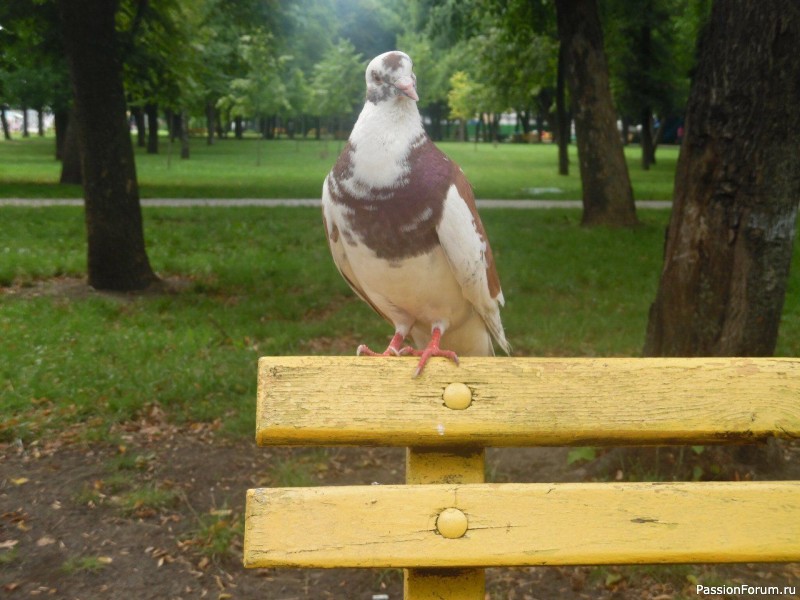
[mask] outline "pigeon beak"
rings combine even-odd
[[[416,91],[416,84],[412,76],[402,76],[394,82],[394,86],[402,92],[406,96],[415,101],[420,101]]]

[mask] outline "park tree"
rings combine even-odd
[[[443,121],[449,122],[448,117],[449,112],[448,95],[451,88],[451,79],[454,73],[453,68],[459,53],[463,52],[463,48],[458,44],[447,49],[437,47],[430,37],[418,31],[408,31],[398,37],[397,48],[405,52],[412,58],[417,79],[420,99],[418,103],[421,113],[429,117],[428,132],[433,140],[444,139],[445,131],[442,126]]]
[[[663,268],[655,301],[651,308],[643,354],[654,356],[747,356],[770,355],[774,352],[790,266],[800,192],[800,110],[800,55],[797,44],[800,35],[800,10],[794,0],[765,0],[756,3],[716,1],[698,47],[698,63],[687,108],[685,135],[677,167],[672,213],[667,232]]]
[[[583,200],[583,225],[633,226],[638,223],[630,180],[616,123],[617,119],[610,92],[608,71],[603,44],[603,36],[596,0],[556,0],[558,30],[566,71],[566,81],[571,94],[581,175]]]
[[[347,40],[340,40],[314,68],[311,84],[312,93],[310,103],[316,115],[332,119],[335,124],[334,131],[339,132],[342,127],[343,119],[352,116],[355,110],[364,103],[364,64],[362,55],[358,53],[352,43]]]
[[[67,124],[67,116],[71,103],[71,94],[67,64],[63,55],[63,46],[55,3],[30,0],[20,0],[13,3],[0,3],[0,100],[0,105],[32,108],[40,112],[39,129],[41,134],[41,116],[44,108],[55,113],[56,135],[55,157],[61,159]]]
[[[174,105],[179,95],[179,89],[176,79],[176,57],[195,54],[186,50],[186,40],[179,36],[183,32],[177,24],[180,18],[180,6],[177,0],[156,0],[145,2],[130,0],[120,0],[116,22],[123,58],[124,83],[127,100],[136,119],[139,132],[139,144],[143,142],[149,154],[159,153],[158,122],[159,108],[169,104]],[[147,135],[143,137],[144,121],[143,115],[147,117]]]
[[[477,43],[472,46],[479,58],[479,79],[485,81],[497,91],[505,108],[515,110],[523,134],[531,132],[535,126],[541,142],[545,120],[552,124],[551,115],[555,93],[557,38],[555,16],[552,5],[542,2],[495,0],[485,0],[479,5],[487,14],[481,19],[482,31],[475,39]]]
[[[451,89],[448,94],[448,103],[450,110],[449,117],[459,121],[458,137],[460,141],[466,141],[466,126],[469,119],[473,118],[480,109],[483,102],[480,98],[486,94],[486,87],[482,84],[473,80],[467,72],[458,71],[452,75],[450,82]]]
[[[145,249],[142,219],[132,144],[126,120],[126,104],[122,73],[122,61],[115,24],[117,3],[109,0],[59,0],[58,4],[67,58],[70,66],[84,184],[85,214],[88,244],[88,283],[95,288],[120,291],[146,288],[158,279],[151,268]]]
[[[707,3],[694,0],[608,0],[604,3],[603,24],[610,70],[612,92],[623,123],[623,135],[627,137],[628,128],[631,123],[640,123],[641,167],[646,170],[656,161],[656,149],[666,127],[674,136],[688,97],[690,74],[694,66],[694,51],[699,25],[707,16]],[[659,128],[653,127],[657,119]]]
[[[261,138],[267,137],[266,124],[268,118],[280,112],[290,110],[289,93],[284,76],[285,66],[291,57],[278,55],[273,35],[262,30],[256,30],[250,34],[242,36],[240,43],[240,51],[242,60],[247,67],[243,77],[236,78],[231,81],[229,94],[221,100],[221,104],[235,116],[254,116],[261,122]],[[260,143],[257,164],[260,164]]]

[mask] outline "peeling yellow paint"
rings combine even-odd
[[[800,482],[484,484],[484,447],[514,446],[740,442],[771,436],[800,438],[800,359],[592,359],[464,358],[459,366],[433,359],[420,379],[408,378],[413,358],[278,357],[260,359],[256,438],[260,445],[326,445],[349,444],[407,446],[406,485],[260,489],[248,490],[243,561],[247,567],[404,567],[406,600],[483,600],[485,567],[546,565],[790,561],[800,561]]]

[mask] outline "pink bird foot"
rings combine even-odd
[[[357,349],[357,356],[399,356],[408,354],[414,350],[409,346],[401,347],[405,337],[402,333],[396,332],[389,345],[384,352],[380,353],[374,351],[364,344],[359,345]]]
[[[457,366],[459,363],[458,355],[453,351],[441,349],[439,345],[442,333],[438,326],[432,329],[432,337],[425,349],[421,351],[413,350],[409,353],[417,356],[421,356],[413,376],[414,378],[418,377],[422,372],[428,360],[432,357],[443,357],[452,360]]]

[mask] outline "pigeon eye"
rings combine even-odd
[[[373,79],[376,84],[380,84],[382,83],[382,79],[380,75],[376,72],[373,72]]]

